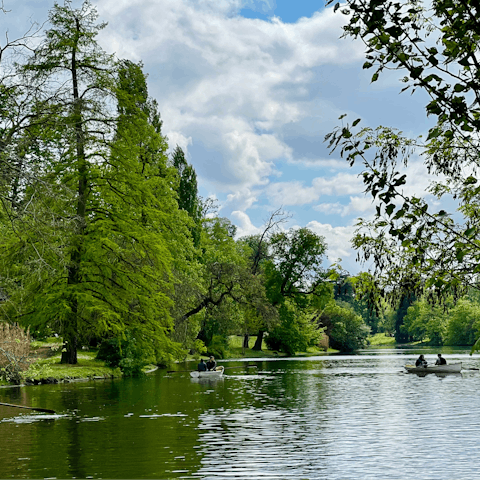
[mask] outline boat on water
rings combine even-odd
[[[417,367],[414,365],[409,364],[405,365],[405,369],[406,369],[408,373],[457,373],[461,373],[462,363],[460,362],[458,363],[449,364],[443,365],[429,365],[425,367]]]
[[[210,379],[218,378],[222,377],[224,372],[224,367],[222,366],[217,366],[215,370],[207,371],[194,371],[190,372],[190,376],[193,378],[212,378]]]

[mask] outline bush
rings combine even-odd
[[[366,343],[366,339],[369,333],[369,328],[365,323],[362,317],[354,312],[353,309],[342,307],[333,302],[326,306],[321,315],[321,321],[324,325],[331,324],[330,335],[330,346],[341,351],[353,351],[364,347]]]
[[[226,357],[228,346],[228,338],[220,335],[214,335],[210,344],[207,348],[207,355],[216,357],[214,358],[222,359]]]
[[[480,306],[463,297],[450,311],[445,342],[446,345],[457,345],[461,346],[468,345],[470,346],[474,344],[479,335],[480,319]]]
[[[12,383],[20,384],[22,380],[21,372],[27,369],[29,364],[28,358],[30,353],[30,335],[28,330],[26,331],[21,327],[17,325],[9,325],[7,322],[0,324],[0,378]]]
[[[131,331],[126,331],[123,338],[111,338],[103,341],[100,346],[96,358],[104,361],[107,366],[114,368],[119,367],[125,376],[139,376],[143,375],[143,367],[146,365],[155,361],[154,347],[150,342],[146,342],[140,335],[135,335]]]
[[[288,355],[293,355],[297,352],[305,352],[309,346],[317,345],[319,343],[322,333],[315,324],[310,321],[307,314],[298,310],[291,304],[286,303],[280,307],[279,312],[280,324],[270,331],[265,339],[266,344],[269,349],[282,352]]]
[[[441,306],[429,304],[424,298],[416,301],[408,308],[407,313],[404,318],[404,322],[401,328],[404,333],[407,333],[410,338],[415,341],[424,341],[428,339],[429,345],[443,345],[444,340],[446,333],[446,313]]]

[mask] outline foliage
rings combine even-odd
[[[30,339],[29,330],[26,331],[21,327],[17,325],[10,325],[7,323],[0,323],[0,378],[11,383],[20,384],[22,377],[21,372],[27,369],[29,364],[30,344]]]
[[[115,62],[96,45],[95,37],[104,25],[96,23],[97,14],[87,1],[76,11],[68,1],[63,8],[56,4],[50,13],[51,27],[33,55],[20,67],[29,83],[37,88],[39,102],[48,102],[49,109],[42,108],[43,123],[30,126],[37,142],[29,151],[28,160],[41,165],[41,183],[28,185],[23,194],[30,210],[9,216],[14,220],[2,230],[3,247],[0,253],[4,287],[8,298],[4,310],[9,315],[40,328],[46,322],[65,339],[62,361],[75,364],[78,345],[88,337],[118,336],[127,329],[141,331],[164,349],[165,358],[177,347],[168,338],[173,325],[170,313],[173,285],[172,266],[181,266],[192,247],[187,213],[179,210],[174,189],[176,169],[167,165],[166,146],[155,101],[149,100],[145,77],[140,66],[128,61]]]
[[[359,119],[338,128],[327,136],[332,149],[338,149],[351,165],[361,163],[364,169],[363,178],[367,190],[378,203],[374,221],[360,219],[354,244],[365,260],[373,260],[380,288],[396,303],[406,294],[419,296],[425,292],[430,299],[447,298],[452,294],[457,298],[466,292],[468,286],[478,288],[480,249],[477,239],[480,229],[478,212],[480,192],[476,175],[479,153],[480,110],[477,101],[480,91],[478,68],[480,21],[478,2],[445,0],[397,2],[379,2],[375,0],[349,0],[340,8],[339,3],[334,7],[348,16],[344,35],[362,39],[367,46],[365,69],[375,69],[371,82],[377,81],[384,71],[392,69],[406,73],[404,90],[423,90],[430,97],[426,107],[426,114],[436,118],[436,123],[429,131],[426,140],[408,138],[392,128],[358,129]],[[408,177],[401,166],[407,166],[413,153],[422,155],[427,169],[438,177],[428,191],[437,199],[452,200],[443,203],[458,206],[456,213],[437,208],[419,195],[408,195],[404,189]]]
[[[461,298],[448,313],[448,323],[445,341],[445,345],[458,345],[462,346],[467,345],[473,345],[475,341],[480,335],[480,306],[478,303],[474,303],[467,298]]]
[[[343,307],[332,301],[325,308],[322,312],[320,318],[321,325],[328,326],[327,332],[330,338],[330,347],[343,351],[352,351],[357,350],[365,346],[366,340],[369,333],[369,329],[360,315],[356,314],[352,308]]]
[[[312,315],[301,309],[297,308],[292,301],[286,301],[279,307],[279,324],[269,331],[268,335],[265,339],[266,344],[269,349],[286,353],[288,355],[293,355],[297,352],[301,352],[306,351],[308,347],[318,345],[323,332],[312,319]]]
[[[207,348],[207,356],[213,356],[217,359],[221,359],[226,358],[227,354],[228,346],[228,337],[224,335],[214,335],[210,343]]]
[[[307,228],[301,228],[275,233],[270,238],[269,245],[272,259],[266,267],[267,280],[266,285],[268,298],[275,305],[282,303],[287,298],[291,298],[300,305],[308,295],[317,295],[317,287],[319,287],[325,282],[327,275],[322,265],[327,247],[324,237],[318,235]]]
[[[155,354],[153,344],[143,337],[137,332],[126,331],[123,338],[112,338],[104,340],[100,346],[96,358],[104,361],[107,366],[114,368],[119,367],[125,376],[139,376],[143,374],[142,369],[146,364],[155,363]]]
[[[414,302],[412,306],[409,307],[405,316],[402,328],[413,341],[424,341],[428,340],[429,344],[434,345],[443,345],[447,326],[447,320],[445,308],[440,305],[433,305],[429,303],[424,298]]]

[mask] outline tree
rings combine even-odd
[[[78,345],[87,335],[132,338],[136,345],[147,339],[160,350],[159,355],[167,359],[169,351],[179,351],[169,338],[173,325],[170,313],[173,285],[171,269],[174,263],[181,264],[191,247],[187,214],[179,210],[174,189],[175,169],[167,165],[166,143],[160,132],[161,124],[155,102],[149,99],[144,75],[140,66],[127,61],[115,63],[97,45],[95,37],[104,25],[96,23],[97,13],[87,1],[76,11],[68,1],[63,8],[56,5],[50,13],[51,27],[35,53],[23,67],[24,74],[39,93],[38,102],[42,104],[42,127],[37,129],[37,151],[29,153],[27,160],[41,163],[42,188],[57,189],[56,197],[25,189],[25,197],[31,210],[13,223],[14,234],[7,236],[8,242],[2,253],[2,264],[21,285],[10,296],[10,304],[24,302],[23,321],[29,324],[49,324],[60,330],[64,340],[62,363],[76,363]],[[19,230],[17,224],[27,220],[36,225],[36,230]],[[17,258],[16,262],[9,264],[8,259]]]
[[[448,312],[448,323],[446,331],[445,342],[446,345],[457,345],[462,346],[469,345],[473,345],[480,334],[480,305],[465,297],[458,300],[455,306]]]
[[[446,312],[443,306],[429,304],[425,299],[421,299],[414,302],[408,309],[404,318],[404,322],[401,328],[413,341],[428,341],[430,345],[443,345],[446,333],[447,323],[447,319]]]
[[[334,6],[348,16],[345,35],[363,40],[367,48],[365,69],[375,68],[372,83],[388,68],[406,73],[404,90],[422,90],[430,96],[425,112],[437,120],[425,140],[407,138],[396,130],[382,127],[358,129],[359,119],[340,127],[326,137],[332,149],[338,148],[351,165],[362,163],[365,188],[378,203],[374,221],[359,220],[354,245],[365,260],[373,259],[380,288],[397,302],[405,295],[426,293],[431,298],[447,298],[452,294],[458,298],[469,287],[478,288],[480,251],[477,239],[480,232],[479,215],[479,189],[476,175],[479,153],[480,110],[478,106],[480,96],[479,59],[480,13],[478,3],[471,0],[434,0],[430,6],[421,1],[397,2],[379,2],[375,0],[348,0],[345,7]],[[451,198],[458,209],[452,212],[436,208],[419,195],[407,195],[403,189],[408,175],[399,168],[407,165],[413,152],[421,154],[430,173],[446,178],[432,183],[429,192],[439,199]]]
[[[201,221],[201,201],[198,195],[197,178],[195,170],[186,160],[183,150],[177,145],[172,157],[172,162],[179,176],[177,188],[179,208],[186,211],[193,221],[193,225],[190,230],[194,241],[194,245],[198,246],[200,241]]]
[[[313,320],[312,312],[307,309],[299,309],[292,300],[287,299],[279,308],[279,323],[269,330],[269,334],[266,338],[266,343],[269,349],[281,351],[289,355],[293,355],[297,352],[301,352],[306,351],[308,347],[318,345],[323,332]]]
[[[352,308],[346,308],[338,305],[332,300],[323,310],[319,318],[320,324],[326,328],[326,332],[330,339],[330,345],[334,348],[344,351],[353,351],[362,348],[365,344],[366,338],[369,332],[369,328],[365,324],[361,316],[355,313]]]
[[[287,232],[278,232],[273,234],[269,241],[269,252],[271,260],[265,263],[266,288],[267,296],[273,306],[280,307],[288,299],[300,309],[309,307],[311,301],[310,297],[322,297],[326,294],[325,286],[328,274],[322,266],[323,258],[327,248],[324,237],[317,235],[307,228],[292,229]],[[264,331],[260,329],[253,350],[261,350]]]
[[[43,107],[43,145],[49,149],[49,155],[58,161],[52,172],[63,177],[70,190],[67,194],[74,203],[74,210],[69,214],[73,216],[72,231],[65,250],[65,271],[67,287],[57,314],[65,344],[61,362],[76,363],[76,352],[78,339],[79,293],[77,286],[82,283],[81,267],[85,252],[84,238],[87,231],[87,202],[91,192],[91,173],[93,166],[106,153],[101,141],[108,131],[105,115],[105,99],[109,81],[108,74],[111,70],[111,58],[104,54],[95,42],[95,37],[104,26],[96,24],[96,13],[87,1],[80,10],[73,10],[68,1],[63,8],[56,4],[49,14],[51,29],[47,30],[44,41],[38,46],[23,68],[25,74],[43,95],[36,101]],[[42,105],[48,105],[48,113]],[[56,81],[62,86],[55,88]]]

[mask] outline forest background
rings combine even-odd
[[[147,363],[166,364],[185,357],[186,353],[225,355],[231,334],[257,337],[256,349],[261,349],[263,338],[271,349],[291,354],[319,344],[325,334],[333,347],[350,352],[365,345],[368,333],[384,332],[400,341],[427,341],[434,344],[474,344],[480,330],[477,284],[476,129],[478,23],[465,0],[463,9],[452,10],[451,2],[434,2],[434,22],[420,3],[389,4],[351,1],[349,7],[335,6],[350,19],[345,34],[363,38],[368,48],[365,69],[376,67],[372,82],[390,65],[407,71],[406,88],[425,88],[432,97],[426,112],[439,118],[426,140],[403,138],[400,133],[388,128],[358,130],[359,119],[335,129],[328,137],[331,148],[340,150],[350,163],[361,162],[366,189],[378,203],[376,219],[368,222],[360,220],[354,245],[365,260],[373,259],[375,271],[352,276],[337,263],[325,269],[326,239],[308,228],[282,229],[288,215],[280,209],[271,212],[261,233],[238,238],[234,224],[219,215],[214,201],[199,197],[195,171],[178,145],[169,156],[157,102],[149,96],[143,64],[120,59],[102,50],[95,38],[104,27],[89,1],[76,10],[69,1],[52,9],[46,31],[33,32],[2,46],[0,166],[2,170],[0,223],[1,321],[28,327],[36,338],[57,334],[63,338],[62,363],[76,364],[78,348],[98,345],[104,356],[116,357],[117,365],[134,371]],[[439,174],[430,191],[439,198],[450,194],[457,210],[452,215],[441,209],[432,213],[424,198],[404,194],[405,175],[397,171],[398,160],[406,164],[415,148],[424,155],[429,168]],[[437,32],[442,51],[426,42],[425,50],[417,49],[422,30],[427,37]],[[460,42],[457,29],[474,33]],[[443,65],[453,65],[461,70],[454,74]],[[445,83],[449,75],[457,79],[455,84]],[[426,71],[437,68],[443,76]]]

